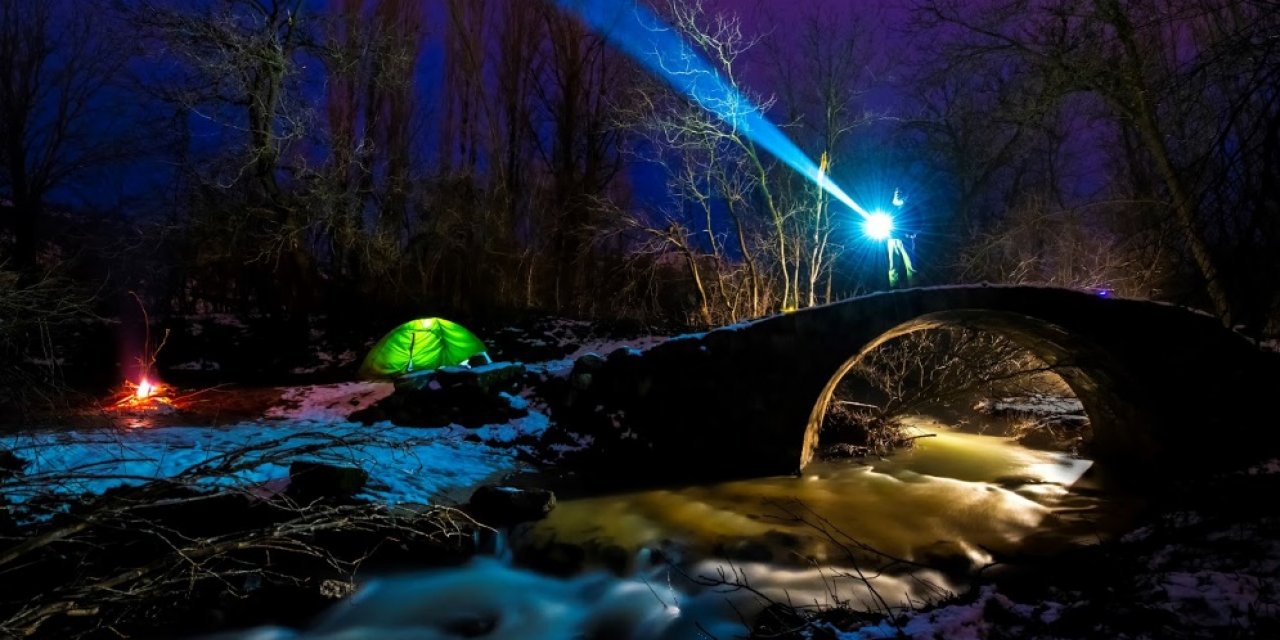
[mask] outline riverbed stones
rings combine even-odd
[[[294,461],[290,466],[289,475],[290,479],[287,495],[293,499],[302,503],[308,503],[323,500],[345,501],[353,499],[357,493],[363,489],[369,478],[369,474],[361,468],[337,466],[311,461]]]
[[[407,377],[397,381],[394,393],[366,410],[354,413],[351,419],[369,423],[389,420],[402,426],[442,427],[454,424],[469,428],[476,428],[489,424],[499,424],[528,415],[527,407],[511,401],[510,393],[517,390],[526,372],[525,367],[518,363],[495,363],[477,368],[451,367]]]
[[[510,526],[518,523],[539,520],[546,517],[556,506],[556,499],[554,493],[545,489],[492,485],[480,486],[473,494],[467,508],[470,513],[483,522],[492,526]]]
[[[25,459],[21,458],[9,450],[0,449],[0,480],[5,480],[19,474],[24,470],[28,463]]]
[[[447,367],[436,370],[432,379],[442,388],[446,389],[464,387],[473,387],[489,394],[495,394],[512,389],[525,373],[524,364],[509,362],[497,362],[478,367]]]

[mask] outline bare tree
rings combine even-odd
[[[635,83],[620,119],[641,141],[635,148],[638,156],[667,167],[667,185],[673,196],[671,206],[664,211],[633,214],[633,225],[648,228],[650,237],[662,240],[685,258],[699,296],[699,316],[702,321],[729,321],[762,315],[775,306],[791,306],[797,298],[788,257],[791,243],[785,232],[792,205],[783,202],[775,191],[776,173],[747,136],[706,109],[654,81]],[[689,53],[710,60],[726,84],[749,98],[747,102],[731,107],[767,111],[774,102],[751,94],[739,82],[737,75],[745,53],[757,42],[745,34],[736,15],[708,12],[701,2],[687,3],[671,2],[665,8],[674,28],[693,44]],[[660,62],[675,72],[690,73],[691,61],[678,56]],[[712,270],[711,277],[704,279],[696,264]]]
[[[537,175],[530,169],[536,156],[534,115],[536,108],[534,97],[545,59],[540,53],[543,31],[538,16],[539,7],[535,3],[507,1],[498,19],[497,37],[493,38],[495,79],[494,108],[490,111],[489,132],[490,166],[495,169],[494,183],[495,215],[485,226],[488,247],[480,255],[494,259],[501,264],[491,268],[496,289],[505,292],[507,298],[532,307],[535,303],[534,278],[535,248],[530,244],[520,245],[516,235],[529,236]]]
[[[13,204],[5,208],[15,236],[14,266],[27,273],[36,267],[41,222],[45,214],[46,199],[58,189],[136,153],[134,123],[128,101],[123,100],[119,88],[131,49],[129,44],[111,40],[111,17],[98,5],[87,2],[0,0],[0,190]]]
[[[566,286],[575,291],[588,290],[589,262],[597,198],[604,194],[622,168],[618,142],[618,130],[612,126],[615,90],[623,81],[622,73],[631,67],[624,64],[621,55],[611,50],[601,35],[592,33],[577,19],[548,4],[541,11],[547,35],[546,64],[541,70],[545,78],[534,86],[542,116],[550,126],[550,135],[538,137],[538,148],[549,173],[549,210],[539,224],[551,235],[550,253],[554,260],[551,278],[551,300],[556,309],[565,308]]]
[[[326,130],[329,153],[326,166],[308,187],[313,216],[329,219],[317,241],[330,240],[334,270],[353,278],[371,274],[384,275],[390,270],[409,219],[414,187],[413,169],[420,165],[413,152],[420,123],[415,75],[425,40],[425,21],[421,4],[402,0],[338,0],[327,17],[327,37],[323,50],[326,67]]]
[[[229,131],[239,133],[243,141],[243,156],[234,173],[222,177],[224,187],[248,177],[259,196],[269,203],[281,201],[280,164],[287,144],[305,135],[310,115],[289,85],[297,79],[298,65],[297,57],[308,35],[304,27],[301,0],[220,0],[212,3],[192,3],[175,6],[141,3],[130,14],[145,35],[155,38],[153,56],[166,60],[170,75],[152,89]]]
[[[813,9],[805,17],[795,43],[778,33],[771,34],[765,47],[780,83],[781,101],[774,110],[785,114],[793,135],[798,136],[820,161],[820,169],[828,175],[837,174],[852,154],[851,143],[854,132],[876,120],[867,110],[859,108],[872,75],[871,42],[865,26],[850,12],[832,12]],[[832,200],[829,194],[789,171],[778,177],[791,200],[814,203],[800,207],[788,231],[794,244],[793,288],[797,293],[796,306],[809,306],[831,301],[835,266],[844,248],[832,241],[841,207],[832,212]]]
[[[314,129],[315,112],[301,90],[304,52],[318,52],[318,37],[301,0],[224,0],[157,4],[148,0],[124,5],[156,68],[147,87],[213,132],[218,144],[193,157],[186,168],[193,186],[188,191],[190,213],[186,231],[207,281],[241,282],[237,291],[242,301],[273,315],[288,315],[316,296],[312,203],[298,197],[298,182],[310,174],[306,159],[294,151]]]
[[[1217,315],[1230,326],[1235,312],[1221,253],[1204,212],[1206,150],[1221,151],[1199,141],[1231,137],[1225,131],[1236,121],[1232,105],[1258,104],[1252,100],[1269,83],[1274,65],[1273,55],[1243,56],[1250,64],[1234,69],[1235,86],[1216,85],[1224,91],[1214,100],[1188,94],[1187,87],[1205,87],[1203,80],[1221,71],[1223,54],[1237,48],[1260,53],[1275,49],[1263,34],[1276,26],[1276,11],[1266,3],[1247,0],[1145,0],[1123,3],[1116,0],[1056,0],[1047,4],[1025,0],[1002,0],[980,11],[953,0],[931,0],[922,7],[919,16],[939,34],[958,33],[949,52],[958,59],[982,59],[991,64],[1027,69],[1046,96],[1059,101],[1076,94],[1096,97],[1101,111],[1120,131],[1131,132],[1138,160],[1149,166],[1158,183],[1169,213]]]

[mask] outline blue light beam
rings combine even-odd
[[[811,159],[762,114],[761,109],[732,85],[670,26],[637,0],[555,0],[560,7],[577,15],[591,28],[700,107],[715,115],[734,131],[744,135],[864,218],[870,218],[871,214],[828,178]]]

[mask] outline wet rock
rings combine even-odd
[[[546,517],[556,506],[556,499],[553,492],[543,489],[525,489],[507,486],[486,485],[478,488],[471,497],[467,510],[482,521],[493,526],[508,526],[523,522],[538,520]]]
[[[632,557],[622,546],[612,544],[607,545],[600,549],[600,561],[609,571],[618,576],[625,576],[629,574]]]
[[[717,546],[716,552],[727,559],[746,562],[771,562],[774,557],[773,551],[765,541],[749,538],[744,538],[726,542]]]
[[[499,362],[473,368],[463,367],[447,367],[436,370],[430,378],[443,389],[466,387],[478,389],[487,394],[496,394],[502,391],[509,391],[524,376],[525,368],[521,363]]]
[[[796,551],[802,547],[802,539],[798,536],[794,534],[774,529],[766,532],[763,536],[764,541],[770,545],[779,548],[789,551]]]
[[[1015,439],[1021,445],[1029,448],[1045,450],[1061,450],[1062,440],[1048,429],[1032,428],[1021,432]]]
[[[516,559],[519,564],[533,570],[555,576],[564,577],[572,576],[582,572],[585,566],[586,554],[584,547],[580,545],[560,542],[554,542],[549,544],[526,548],[519,551]]]
[[[638,568],[643,569],[655,567],[681,564],[685,554],[683,548],[673,541],[663,539],[655,546],[647,547],[640,549],[637,555],[637,562]]]
[[[973,560],[960,545],[952,541],[940,541],[918,551],[916,555],[920,563],[936,569],[949,576],[956,577],[966,576],[972,573],[974,566]]]
[[[497,616],[483,616],[470,615],[447,622],[442,629],[450,635],[470,638],[488,636],[497,626],[499,620]]]
[[[9,450],[0,449],[0,481],[14,477],[19,474],[24,470],[28,463],[25,459],[21,458]]]
[[[1015,491],[1028,485],[1043,484],[1044,481],[1034,476],[1026,475],[1008,475],[997,477],[992,483],[1010,491]]]
[[[595,374],[603,368],[606,362],[604,358],[594,353],[588,353],[575,360],[570,376],[571,387],[575,390],[584,391],[592,387]]]
[[[321,500],[347,501],[352,499],[368,483],[369,475],[363,469],[330,465],[311,461],[294,461],[290,466],[290,482],[286,494],[303,504]]]

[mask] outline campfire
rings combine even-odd
[[[123,389],[119,394],[114,405],[116,409],[133,413],[168,413],[175,409],[175,401],[172,388],[158,381],[153,380],[144,375],[138,382],[126,381]]]

